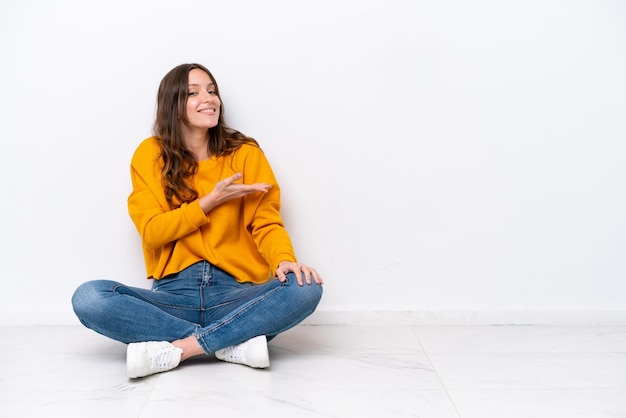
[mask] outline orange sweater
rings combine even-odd
[[[210,193],[217,182],[240,171],[244,177],[238,181],[246,184],[267,183],[273,187],[266,193],[256,193],[226,202],[216,207],[205,215],[197,200],[173,210],[167,203],[161,180],[160,144],[153,136],[143,141],[135,151],[131,164],[131,176],[133,189],[128,199],[129,213],[142,239],[143,249],[148,278],[160,279],[170,274],[178,272],[198,261],[205,260],[229,273],[239,281],[261,283],[273,277],[278,264],[283,260],[296,261],[291,241],[285,229],[280,213],[280,190],[270,166],[262,150],[252,144],[244,145],[230,155],[199,162],[198,170],[194,177],[194,186],[200,197]]]

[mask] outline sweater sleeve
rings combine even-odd
[[[243,181],[248,184],[260,182],[269,183],[272,187],[268,192],[258,197],[250,196],[246,206],[251,211],[250,218],[249,230],[259,252],[268,263],[273,272],[281,261],[297,261],[291,240],[285,228],[280,212],[281,207],[280,198],[280,188],[276,180],[270,165],[264,153],[255,146],[253,151],[247,154],[245,164]]]
[[[131,163],[131,169],[132,191],[128,199],[128,208],[129,214],[141,237],[144,247],[148,249],[158,249],[196,230],[209,222],[208,218],[200,207],[198,200],[172,210],[167,202],[161,181],[160,168],[158,162],[159,150],[153,139],[149,139],[140,145],[133,156]]]

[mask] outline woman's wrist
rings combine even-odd
[[[211,195],[212,194],[208,194],[198,199],[199,205],[206,215],[207,214],[214,208],[215,204]]]

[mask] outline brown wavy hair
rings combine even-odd
[[[249,143],[259,146],[255,140],[227,126],[224,121],[224,105],[219,93],[219,89],[216,80],[208,69],[200,64],[192,63],[177,66],[168,72],[162,80],[159,87],[157,97],[157,108],[153,131],[154,136],[160,142],[163,166],[161,171],[166,198],[171,207],[178,207],[183,203],[189,203],[198,198],[198,192],[192,187],[192,179],[198,168],[198,163],[193,153],[186,148],[181,127],[189,122],[186,113],[186,106],[189,92],[188,85],[189,72],[194,69],[199,69],[207,73],[214,85],[216,94],[220,100],[219,118],[216,126],[208,130],[208,151],[210,156],[222,156],[230,154],[244,144]]]

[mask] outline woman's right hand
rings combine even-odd
[[[271,187],[271,185],[264,183],[257,183],[249,185],[234,182],[242,178],[242,173],[235,173],[235,174],[218,182],[212,192],[200,198],[199,203],[204,212],[207,213],[217,206],[225,202],[251,194],[260,192],[266,194]]]

